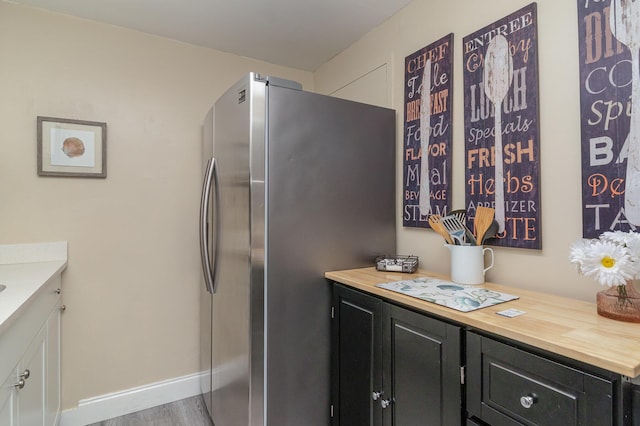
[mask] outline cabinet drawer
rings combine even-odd
[[[613,424],[614,411],[613,402],[614,384],[612,380],[605,379],[477,334],[470,332],[467,335],[467,372],[468,382],[467,407],[470,415],[494,425],[547,425],[551,426],[592,425],[606,425]]]

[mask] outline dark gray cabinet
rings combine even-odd
[[[333,298],[332,365],[332,422],[333,426],[346,425],[378,426],[382,424],[382,408],[379,402],[379,396],[373,399],[374,392],[381,392],[383,388],[382,351],[383,302],[379,299],[335,285]]]
[[[573,426],[640,426],[640,384],[618,374],[572,360],[461,324],[456,324],[400,306],[395,303],[334,282],[333,287],[332,373],[332,426],[489,426]]]
[[[640,384],[633,386],[632,390],[631,401],[633,422],[633,426],[640,426]]]
[[[461,354],[461,327],[385,302],[378,298],[335,284],[334,289],[332,404],[333,410],[333,425],[351,426],[384,425],[406,426],[455,425],[461,424],[462,413]]]
[[[601,371],[597,375],[586,369],[571,366],[473,332],[466,332],[467,387],[466,407],[469,417],[494,426],[507,425],[571,426],[576,425],[590,426],[623,425],[630,424],[622,408],[623,395],[628,387],[617,374]]]

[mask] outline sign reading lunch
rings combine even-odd
[[[497,238],[487,242],[494,245],[533,249],[541,249],[540,176],[538,98],[537,27],[536,4],[532,3],[524,8],[473,33],[463,39],[464,118],[465,170],[465,206],[472,229],[476,208],[482,206],[494,208],[499,228]]]

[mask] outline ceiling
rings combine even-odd
[[[11,3],[25,5],[114,25],[253,58],[276,64],[308,71],[313,71],[390,17],[412,0],[3,0]]]

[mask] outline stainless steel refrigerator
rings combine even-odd
[[[374,265],[375,256],[395,253],[395,111],[303,91],[298,83],[251,73],[234,85],[216,102],[206,118],[204,128],[204,172],[200,224],[204,283],[201,299],[201,329],[202,393],[215,426],[327,426],[330,421],[330,354],[331,290],[323,276],[325,271]]]

